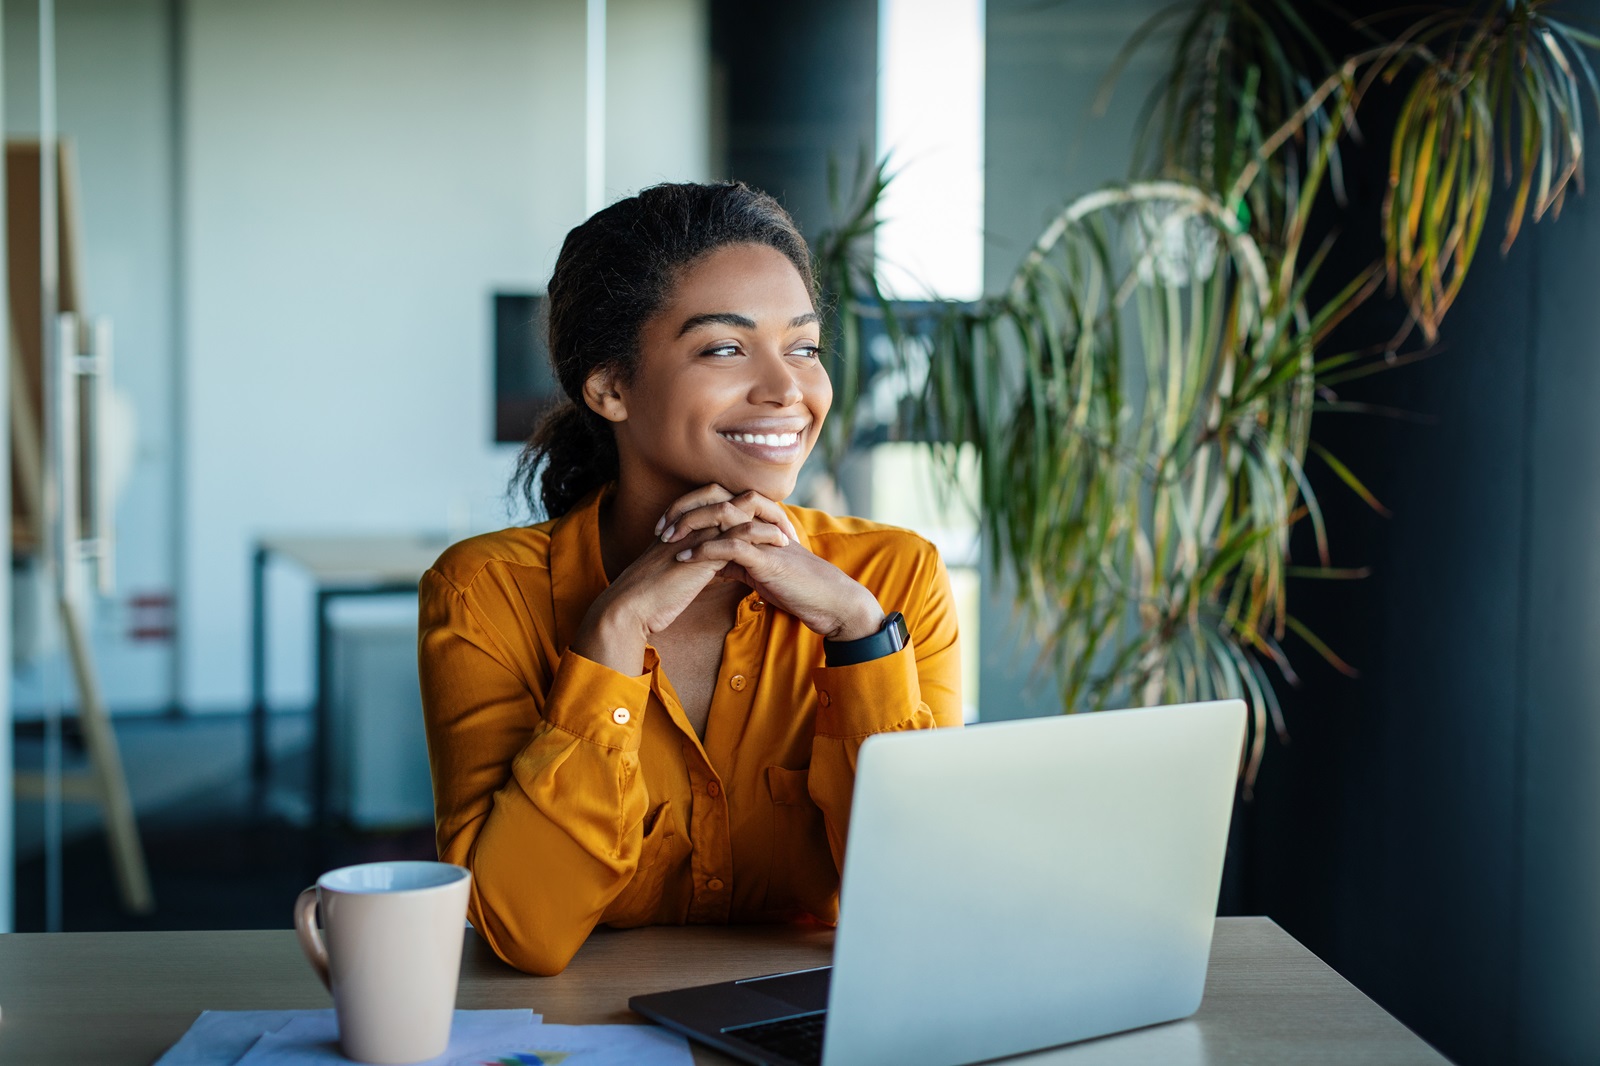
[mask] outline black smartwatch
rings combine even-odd
[[[889,614],[878,632],[863,638],[847,641],[824,640],[825,667],[835,667],[853,665],[888,656],[904,648],[909,642],[909,631],[902,613],[896,611]]]

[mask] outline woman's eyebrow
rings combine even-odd
[[[696,315],[686,320],[681,327],[678,336],[681,337],[696,329],[707,325],[720,324],[750,330],[756,329],[756,323],[747,317],[729,312],[715,312]]]
[[[758,327],[755,321],[745,316],[730,312],[714,312],[691,316],[681,326],[678,336],[681,337],[696,329],[709,325],[726,325],[748,330],[754,330]],[[788,327],[792,329],[821,321],[815,312],[809,312],[796,317],[789,322]]]

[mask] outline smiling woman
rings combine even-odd
[[[870,734],[961,723],[958,632],[949,578],[935,548],[913,532],[785,504],[827,418],[833,390],[821,362],[817,295],[808,248],[776,201],[739,183],[658,186],[601,211],[568,234],[549,286],[549,353],[568,401],[544,420],[518,462],[517,485],[550,520],[471,539],[449,549],[421,581],[420,670],[433,776],[439,856],[474,871],[469,913],[477,930],[511,964],[541,974],[561,971],[595,926],[835,918],[857,749]]]

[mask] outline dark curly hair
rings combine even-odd
[[[626,383],[638,368],[640,330],[666,301],[680,273],[709,252],[731,244],[752,243],[773,247],[795,265],[816,306],[818,293],[809,249],[791,217],[775,199],[740,182],[661,184],[604,208],[567,234],[548,286],[548,347],[554,372],[568,398],[543,417],[521,452],[510,487],[533,510],[553,518],[564,514],[591,490],[619,476],[618,455],[611,425],[586,404],[581,390],[595,370],[612,369]]]

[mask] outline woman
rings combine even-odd
[[[960,723],[957,626],[948,577],[932,545],[908,531],[783,505],[820,434],[832,391],[821,363],[817,295],[807,247],[788,216],[772,198],[736,184],[658,186],[603,210],[568,234],[549,285],[549,351],[568,401],[544,420],[520,459],[517,477],[530,502],[537,493],[551,521],[474,538],[450,548],[421,582],[420,670],[434,784],[439,856],[473,870],[470,920],[504,960],[545,975],[561,971],[595,926],[835,918],[857,749],[869,734]]]

